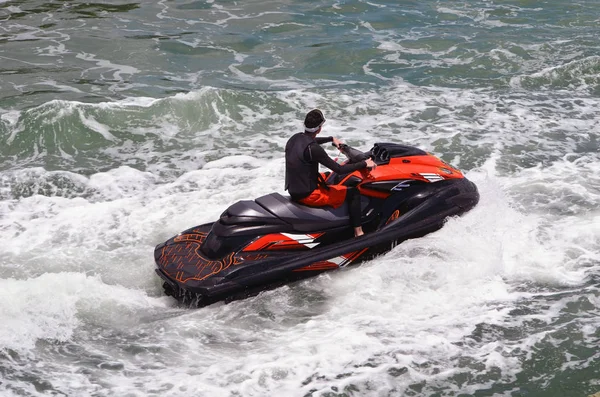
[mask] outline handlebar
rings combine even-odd
[[[358,150],[353,148],[346,144],[340,144],[338,148],[334,143],[332,146],[337,147],[348,159],[350,163],[354,163],[366,160],[372,157],[370,151],[366,152],[362,152]]]
[[[373,155],[372,155],[371,151],[366,152],[362,152],[358,150],[353,148],[346,144],[341,144],[338,146],[331,144],[343,153],[348,159],[348,163],[351,164],[356,163],[370,159],[375,160]],[[376,165],[373,167],[366,167],[370,170],[374,169]]]

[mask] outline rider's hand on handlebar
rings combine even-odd
[[[338,138],[333,137],[333,145],[335,145],[339,150],[340,145],[341,145],[344,143],[337,139]]]
[[[367,166],[367,168],[372,169],[376,168],[376,165],[374,161],[370,158],[366,160],[365,159]]]

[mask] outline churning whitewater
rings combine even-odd
[[[522,0],[399,4],[388,1],[304,2],[279,0],[239,2],[183,1],[89,3],[0,0],[0,297],[0,394],[5,396],[545,396],[554,395],[585,396],[600,392],[600,197],[598,9],[593,1],[531,3]],[[165,296],[154,268],[153,247],[185,229],[215,220],[232,203],[284,190],[284,146],[291,135],[301,130],[303,116],[310,108],[321,108],[327,119],[323,132],[364,151],[381,141],[420,147],[458,168],[479,187],[480,203],[464,216],[450,218],[441,230],[403,243],[370,261],[271,290],[247,299],[194,309]],[[333,147],[326,148],[331,157],[342,157]]]

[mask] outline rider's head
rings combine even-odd
[[[322,126],[325,121],[323,114],[319,109],[314,109],[307,113],[304,122],[305,133],[313,134],[319,132]]]

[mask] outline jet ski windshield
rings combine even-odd
[[[348,159],[348,163],[355,163],[371,158],[378,164],[376,165],[388,164],[391,158],[427,155],[427,152],[417,148],[405,145],[386,143],[375,143],[372,149],[366,152],[362,152],[345,144],[340,144],[339,149]]]

